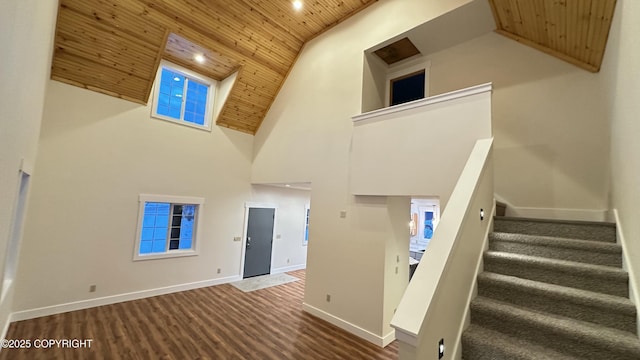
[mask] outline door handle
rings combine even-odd
[[[247,237],[247,246],[248,248],[251,244],[251,237]]]

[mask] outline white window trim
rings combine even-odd
[[[205,199],[198,197],[172,196],[165,195],[139,194],[139,205],[138,220],[135,243],[133,255],[133,261],[149,260],[190,256],[195,256],[199,254],[199,241],[204,214],[204,209]],[[145,202],[159,202],[175,204],[183,204],[198,205],[197,211],[196,226],[192,240],[192,248],[188,250],[172,250],[164,253],[140,254],[141,237],[144,214]]]
[[[213,122],[214,104],[218,90],[219,82],[178,65],[162,59],[158,68],[154,82],[154,86],[151,113],[151,117],[202,130],[211,131]],[[205,125],[203,126],[185,121],[186,120],[179,120],[166,116],[157,113],[157,104],[160,86],[162,70],[163,66],[168,67],[176,71],[181,73],[188,78],[192,78],[210,86],[207,95],[207,99],[205,115]],[[183,102],[183,113],[186,102]]]
[[[391,81],[400,77],[418,72],[424,70],[425,74],[425,98],[429,97],[429,85],[431,61],[421,56],[420,57],[407,59],[406,61],[402,61],[392,65],[387,71],[385,90],[385,107],[390,107],[390,87]]]

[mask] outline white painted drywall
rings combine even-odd
[[[149,107],[136,104],[54,81],[49,81],[37,161],[37,175],[33,180],[18,277],[14,311],[25,310],[102,297],[235,276],[240,272],[241,242],[234,241],[234,237],[242,236],[244,216],[244,203],[251,200],[250,174],[252,154],[252,136],[214,126],[210,132],[151,118]],[[138,210],[138,197],[140,193],[201,197],[205,199],[203,221],[198,256],[133,262]],[[88,287],[94,283],[98,290],[91,294]]]
[[[409,282],[409,258],[408,254],[410,233],[407,221],[410,215],[411,201],[410,197],[387,197],[387,205],[394,217],[392,229],[393,236],[385,242],[386,247],[385,252],[384,290],[383,319],[383,335],[391,337],[395,340],[395,330],[389,325],[394,315]]]
[[[218,84],[215,95],[215,100],[213,109],[213,113],[212,117],[213,121],[212,123],[215,124],[229,95],[233,87],[238,76],[239,72],[234,72],[226,78],[218,82]]]
[[[380,110],[365,114],[358,118],[354,118],[353,136],[351,141],[350,190],[353,194],[368,195],[427,196],[439,196],[442,206],[445,207],[457,179],[477,139],[491,137],[491,85],[481,86],[477,93],[468,88],[450,95],[454,98],[430,104],[437,98],[428,98],[390,108],[394,113],[390,114]]]
[[[259,185],[252,185],[252,201],[258,203],[266,203],[275,205],[277,208],[276,222],[274,231],[276,235],[273,246],[272,259],[272,272],[276,272],[285,271],[289,268],[304,268],[306,264],[307,245],[303,244],[305,230],[306,212],[306,207],[310,205],[310,191],[300,190],[273,186]]]
[[[602,89],[609,107],[607,116],[611,122],[611,207],[617,210],[619,231],[624,234],[626,257],[631,261],[625,264],[631,275],[636,294],[640,293],[640,230],[637,225],[640,212],[640,140],[640,100],[640,40],[637,35],[640,31],[640,2],[629,0],[622,0],[617,3],[609,39],[601,72],[607,79]],[[640,297],[635,301],[640,303]]]
[[[385,291],[398,291],[394,287],[384,285],[387,272],[395,269],[386,265],[387,256],[394,256],[387,249],[387,242],[392,240],[394,225],[388,204],[362,204],[349,193],[350,148],[352,132],[351,117],[373,104],[362,104],[363,51],[469,1],[448,1],[386,0],[375,4],[306,44],[259,130],[255,138],[252,181],[256,183],[280,183],[299,180],[312,182],[311,205],[310,238],[307,261],[307,286],[305,290],[305,303],[382,338],[386,337]],[[407,204],[403,224],[408,225],[409,204]],[[331,302],[326,301],[326,294],[332,294]],[[346,218],[339,217],[342,210],[346,211]],[[408,230],[407,226],[406,248],[408,252]]]
[[[602,100],[601,74],[594,74],[494,33],[490,33],[431,55],[431,90],[433,95],[488,81],[493,82],[493,123],[496,193],[515,207],[603,210],[607,208],[608,175],[605,170],[608,166],[609,131],[606,109]]]
[[[25,0],[3,0],[0,4],[0,107],[0,273],[4,268],[6,251],[17,198],[19,170],[23,161],[31,166],[35,163],[46,88],[48,81],[57,7],[56,1]],[[12,307],[13,290],[0,305],[0,331],[5,330]]]
[[[436,358],[439,340],[444,339],[448,353],[444,358],[452,359],[459,342],[464,324],[464,317],[467,311],[484,245],[490,228],[493,205],[493,172],[492,139],[484,139],[478,141],[469,157],[462,173],[456,184],[451,199],[436,231],[429,251],[425,253],[419,265],[392,321],[393,326],[398,330],[399,339],[412,345],[415,349],[403,345],[399,348],[401,360]],[[484,209],[484,217],[479,216]]]

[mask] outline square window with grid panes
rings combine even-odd
[[[134,259],[151,258],[157,255],[164,257],[175,255],[182,257],[182,253],[195,251],[196,227],[201,201],[197,200],[192,203],[184,202],[158,201],[147,201],[141,197],[141,221],[138,239]]]
[[[210,120],[213,104],[213,93],[215,89],[216,82],[164,61],[159,68],[154,95],[154,101],[152,115],[154,117],[200,128],[210,129]]]

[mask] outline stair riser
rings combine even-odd
[[[600,360],[605,359],[628,360],[638,360],[638,354],[625,353],[623,349],[605,345],[599,346],[591,341],[587,341],[578,337],[572,333],[566,333],[550,327],[542,327],[538,324],[529,322],[516,317],[511,317],[507,315],[477,308],[472,305],[471,310],[471,319],[472,323],[497,331],[545,346],[557,351],[575,356],[581,359],[586,359]]]
[[[587,290],[617,296],[628,297],[628,277],[617,277],[603,276],[598,273],[584,273],[542,265],[534,263],[515,261],[508,259],[498,259],[484,256],[484,270],[491,272],[507,275],[564,286]]]
[[[616,231],[615,227],[598,225],[586,225],[555,223],[548,223],[521,221],[512,221],[496,218],[494,222],[494,231],[499,232],[518,233],[522,234],[557,237],[610,242],[616,243]]]
[[[555,259],[566,260],[599,265],[618,267],[622,267],[622,258],[621,254],[611,253],[599,253],[588,250],[566,248],[506,241],[493,240],[489,242],[491,250],[537,256]]]
[[[568,299],[557,296],[541,291],[508,284],[496,283],[480,279],[478,283],[478,289],[479,295],[538,311],[542,311],[598,324],[625,331],[636,332],[636,313],[622,313],[613,308],[597,307],[573,302]]]
[[[488,343],[481,344],[468,340],[463,332],[462,341],[462,358],[465,360],[515,360],[512,354],[510,354],[498,347],[492,346]]]

